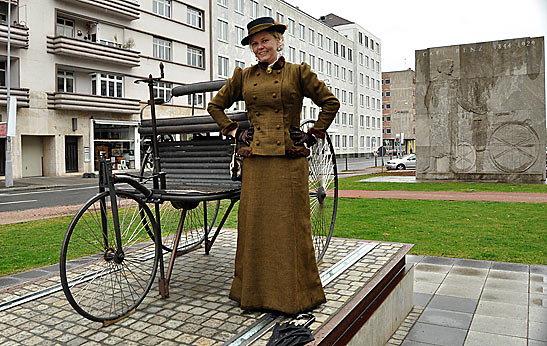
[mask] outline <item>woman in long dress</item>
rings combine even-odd
[[[238,215],[238,232],[235,265],[235,274],[230,293],[230,298],[239,302],[243,310],[272,310],[288,314],[295,314],[310,310],[326,301],[316,264],[311,232],[307,158],[310,146],[316,143],[316,137],[324,137],[339,108],[340,103],[306,63],[294,64],[288,62],[280,55],[286,26],[276,22],[270,17],[263,17],[252,21],[247,26],[249,35],[242,40],[242,44],[250,46],[259,63],[243,70],[237,67],[231,77],[208,105],[208,111],[220,126],[224,135],[232,135],[249,145],[239,150],[244,157],[243,165],[241,194]],[[304,97],[308,97],[322,109],[314,126],[306,133],[299,130],[300,116]],[[245,101],[251,128],[244,131],[238,129],[238,125],[227,117],[224,111],[234,103],[241,100]]]

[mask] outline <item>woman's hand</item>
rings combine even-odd
[[[307,144],[305,145],[309,148],[317,143],[317,139],[316,138],[313,134],[304,132],[297,127],[295,126],[290,126],[289,131],[290,136],[296,146]]]
[[[235,129],[227,133],[227,136],[231,136],[232,138],[236,136],[236,133],[238,129],[237,126]]]
[[[248,129],[242,130],[239,127],[236,131],[235,135],[238,141],[242,142],[249,146],[250,146],[251,143],[249,143],[253,140],[254,134],[254,127],[250,126]]]

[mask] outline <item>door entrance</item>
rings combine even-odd
[[[66,172],[69,173],[74,172],[78,172],[78,137],[74,136],[65,136],[65,162]]]

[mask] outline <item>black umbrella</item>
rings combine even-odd
[[[309,327],[315,320],[315,316],[308,314],[304,314],[297,316],[297,319],[302,319],[307,318],[308,320],[303,324],[297,324],[293,322],[286,322],[281,324],[277,323],[274,327],[272,334],[266,346],[295,346],[304,345],[314,340],[314,338]]]

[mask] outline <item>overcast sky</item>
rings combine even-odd
[[[414,68],[414,50],[451,45],[526,37],[547,36],[547,0],[366,0],[284,0],[316,18],[331,13],[357,23],[367,30],[381,39],[382,47],[382,71],[393,71]]]

